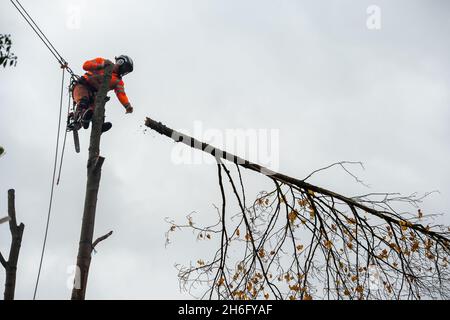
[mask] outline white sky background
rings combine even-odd
[[[101,153],[105,158],[97,212],[96,237],[113,229],[114,235],[100,245],[91,265],[87,299],[140,299],[189,298],[179,290],[175,263],[184,264],[211,256],[214,243],[198,243],[190,233],[175,234],[169,247],[164,248],[165,216],[184,223],[186,214],[196,210],[194,221],[204,224],[214,221],[215,213],[212,203],[221,204],[215,165],[175,165],[170,157],[174,146],[170,139],[142,130],[146,115],[175,128],[193,131],[194,121],[202,121],[204,129],[280,129],[279,171],[300,178],[316,169],[341,160],[363,161],[366,170],[353,169],[371,188],[365,188],[337,169],[318,175],[311,182],[347,195],[377,192],[421,193],[440,190],[421,206],[424,213],[446,213],[439,221],[450,225],[450,151],[449,144],[450,128],[449,64],[450,3],[446,1],[210,1],[77,1],[21,1],[76,73],[80,73],[83,61],[100,56],[113,59],[115,55],[128,54],[135,60],[135,72],[124,78],[127,93],[136,111],[127,116],[112,92],[107,108],[107,119],[113,122],[113,129],[103,136]],[[0,216],[6,215],[7,189],[16,188],[17,219],[26,225],[19,262],[16,296],[20,299],[32,298],[46,219],[57,122],[61,71],[55,60],[9,2],[4,0],[0,4],[0,32],[12,34],[14,52],[19,58],[17,67],[0,70],[0,143],[8,152],[0,161]],[[76,155],[69,135],[61,185],[56,190],[47,248],[38,295],[38,299],[68,299],[67,270],[76,260],[85,189],[88,131],[82,133],[82,152]],[[381,31],[366,28],[367,7],[373,3],[381,8]],[[267,187],[267,181],[252,174],[245,174],[250,196]],[[80,29],[67,28],[68,8],[72,5],[81,7]],[[9,247],[9,231],[6,225],[0,225],[0,248],[5,255]],[[0,272],[0,287],[4,282],[4,272]]]

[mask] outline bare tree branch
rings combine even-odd
[[[1,252],[0,253],[0,262],[5,269],[7,269],[9,267],[7,262],[3,256]]]
[[[92,245],[92,249],[94,249],[97,245],[98,244],[102,241],[103,241],[110,237],[113,233],[113,231],[111,231],[106,234],[98,238],[94,241]]]
[[[335,166],[339,166],[347,173],[351,176],[359,183],[367,187],[370,187],[366,184],[355,175],[349,170],[347,169],[345,165],[348,164],[355,165],[355,164],[359,165],[362,169],[365,169],[363,164],[362,162],[344,161],[340,161],[342,162],[337,162],[319,169],[315,170],[309,174],[306,178],[303,179],[304,182],[315,174],[319,172],[324,171],[331,168]]]
[[[219,184],[222,196],[222,207],[218,222],[212,226],[203,227],[190,223],[186,225],[179,225],[172,221],[168,233],[183,229],[191,229],[205,240],[210,240],[213,235],[220,234],[219,248],[210,259],[199,259],[196,266],[179,267],[180,285],[189,292],[199,286],[205,286],[209,298],[226,299],[311,299],[315,298],[340,299],[445,299],[450,297],[450,273],[448,269],[448,261],[450,254],[450,229],[444,226],[430,224],[431,214],[424,215],[419,206],[424,198],[415,194],[407,196],[389,193],[347,197],[334,192],[270,170],[177,132],[147,117],[146,125],[160,133],[194,148],[210,153],[218,160]],[[274,182],[274,190],[261,192],[251,206],[246,206],[244,185],[239,167],[243,167],[265,175]],[[221,173],[222,168],[227,175],[239,212],[231,215],[225,211],[226,198]],[[219,159],[225,159],[236,164],[240,188],[239,193],[233,175]],[[360,179],[345,168],[346,162],[336,163],[360,183]],[[399,213],[397,208],[408,206],[407,212]],[[417,213],[411,213],[411,206]],[[211,235],[206,239],[203,234]]]

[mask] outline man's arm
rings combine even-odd
[[[120,102],[125,108],[126,109],[126,113],[132,113],[133,111],[133,107],[132,107],[126,94],[124,88],[124,83],[121,79],[120,81],[116,86],[114,90],[116,95]]]

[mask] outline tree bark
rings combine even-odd
[[[5,269],[6,273],[5,285],[4,298],[6,300],[13,300],[15,292],[17,266],[22,239],[24,228],[24,224],[17,225],[16,215],[15,208],[15,191],[12,189],[8,191],[8,207],[9,225],[12,238],[9,255],[8,261],[6,261],[0,252],[0,261]]]
[[[93,248],[93,237],[95,221],[97,200],[101,176],[101,169],[105,159],[100,156],[100,150],[101,130],[104,118],[106,98],[112,73],[112,65],[105,67],[105,72],[103,82],[96,95],[95,102],[95,109],[92,121],[92,126],[90,138],[89,155],[87,166],[87,180],[85,200],[80,239],[77,260],[77,267],[76,272],[78,273],[75,279],[79,279],[79,283],[75,283],[72,292],[72,300],[84,300],[85,298],[89,270]]]

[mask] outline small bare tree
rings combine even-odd
[[[4,297],[5,300],[14,300],[16,277],[16,273],[19,254],[21,246],[22,239],[24,228],[24,224],[17,225],[15,206],[15,191],[12,189],[8,191],[8,215],[7,219],[4,219],[3,222],[9,221],[9,225],[12,239],[11,238],[11,242],[8,261],[5,258],[0,251],[0,262],[5,269],[6,275]]]

